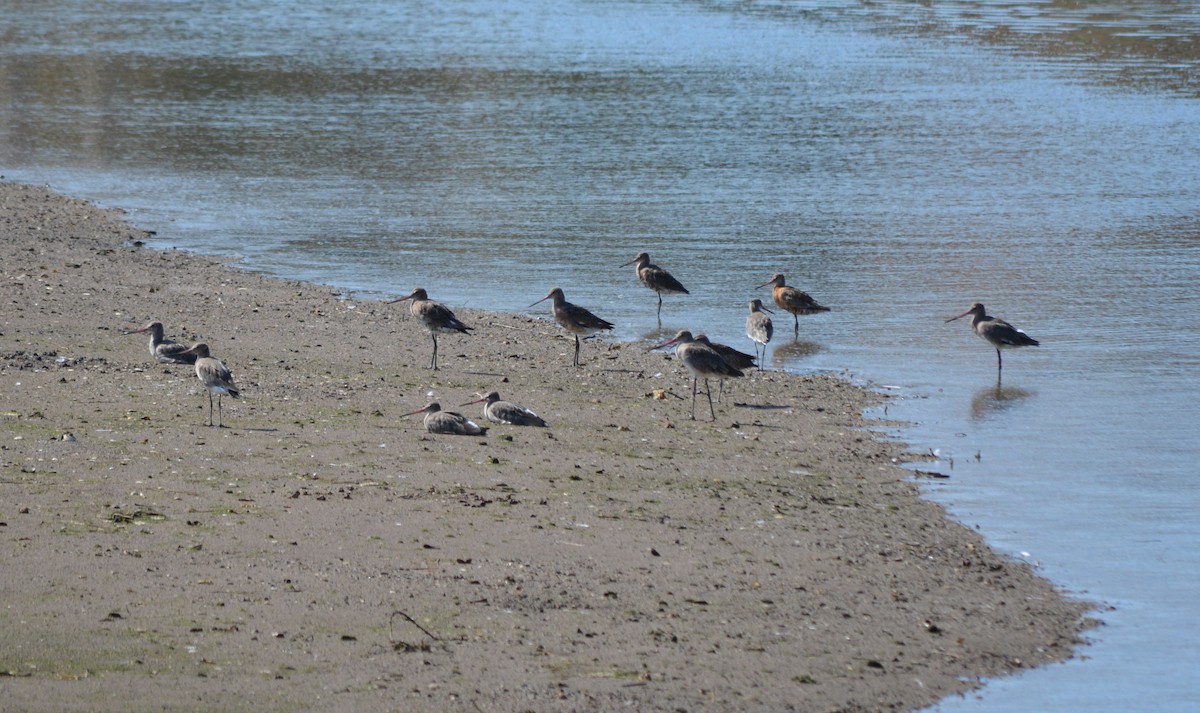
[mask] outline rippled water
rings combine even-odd
[[[159,231],[159,246],[238,255],[249,269],[336,285],[366,297],[397,296],[419,284],[450,305],[521,311],[553,286],[617,324],[619,338],[640,339],[687,327],[748,348],[741,331],[747,300],[770,294],[754,287],[778,271],[834,310],[802,319],[798,339],[782,314],[769,360],[777,368],[841,372],[899,395],[886,414],[913,422],[894,434],[941,459],[923,467],[952,475],[928,491],[1004,550],[1038,564],[1047,576],[1078,595],[1113,607],[1079,660],[990,683],[979,697],[944,702],[938,710],[1189,711],[1200,705],[1197,593],[1200,589],[1196,404],[1200,393],[1200,337],[1193,327],[1200,273],[1200,17],[1191,3],[940,2],[847,4],[527,1],[149,3],[11,2],[0,17],[0,154],[2,173],[129,209],[136,223]],[[994,353],[961,322],[942,323],[976,301],[1029,331],[1043,346],[1006,354],[1003,386],[997,388]],[[621,264],[642,250],[684,282],[693,294],[667,298],[661,327],[654,319],[655,300]]]

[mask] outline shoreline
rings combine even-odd
[[[918,492],[900,445],[869,433],[864,407],[887,398],[834,378],[768,371],[729,381],[715,423],[687,419],[690,382],[673,356],[625,342],[586,342],[580,369],[570,367],[573,341],[547,319],[451,307],[476,333],[440,337],[439,372],[428,371],[431,340],[401,305],[345,298],[331,287],[261,276],[210,257],[136,246],[147,235],[108,210],[37,187],[0,182],[0,252],[10,296],[0,307],[0,376],[4,397],[0,458],[0,534],[6,538],[0,691],[17,710],[311,710],[331,707],[419,710],[610,710],[634,705],[651,710],[912,710],[973,689],[977,681],[1072,657],[1091,605],[1067,597],[1023,563],[999,554]],[[151,364],[143,336],[121,334],[155,319],[178,341],[206,341],[233,372],[245,398],[224,400],[225,429],[207,428],[204,394],[190,367]],[[547,429],[493,425],[486,437],[432,436],[405,414],[434,399],[483,423],[478,406],[456,407],[489,389],[535,410],[551,423]]]

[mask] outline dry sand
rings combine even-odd
[[[456,310],[476,334],[442,336],[439,372],[427,370],[431,341],[402,305],[345,299],[329,287],[264,278],[205,257],[140,247],[146,235],[110,212],[38,187],[0,183],[0,246],[4,298],[0,307],[0,600],[0,707],[5,710],[188,711],[396,710],[401,711],[862,711],[914,709],[977,686],[976,680],[1068,658],[1087,624],[1084,608],[919,497],[898,445],[874,438],[860,412],[877,397],[835,378],[757,372],[729,383],[715,423],[688,419],[689,380],[676,359],[636,344],[588,341],[580,368],[570,367],[572,343],[547,317]],[[245,398],[224,400],[224,428],[206,427],[208,401],[191,367],[151,364],[145,337],[122,334],[155,319],[180,341],[206,341],[233,372]],[[492,388],[548,419],[549,429],[494,426],[485,437],[429,435],[418,417],[400,418],[433,398],[450,407]]]

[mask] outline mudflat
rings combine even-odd
[[[919,496],[900,445],[874,437],[862,410],[882,398],[836,378],[753,371],[728,381],[712,422],[703,392],[690,419],[690,377],[671,353],[649,352],[647,344],[589,340],[572,368],[573,341],[548,316],[454,310],[475,332],[439,336],[439,371],[429,370],[432,341],[404,305],[348,298],[330,287],[266,278],[208,257],[143,247],[147,235],[111,211],[37,187],[0,182],[0,569],[0,699],[5,710],[118,711],[608,711],[907,711],[974,688],[978,680],[1068,658],[1088,625],[1087,609]],[[208,427],[209,397],[191,366],[154,363],[145,336],[124,334],[155,320],[178,342],[204,342],[231,371],[243,398],[222,397],[224,428]],[[480,405],[457,406],[491,390],[540,413],[548,428],[487,424]],[[491,428],[484,436],[431,435],[413,412],[432,400]],[[419,285],[396,285],[397,297]]]

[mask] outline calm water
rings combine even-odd
[[[782,314],[769,361],[779,369],[841,372],[899,395],[886,415],[913,423],[894,434],[941,459],[922,466],[953,476],[928,492],[996,544],[1079,596],[1113,607],[1078,660],[989,683],[980,695],[943,702],[938,711],[1193,711],[1200,705],[1200,517],[1200,431],[1195,414],[1200,395],[1200,279],[1200,13],[1189,3],[885,2],[831,9],[815,2],[723,3],[493,0],[421,2],[59,2],[8,2],[0,19],[0,173],[129,209],[134,222],[159,231],[159,246],[242,256],[248,269],[331,284],[364,297],[397,296],[420,284],[449,305],[521,310],[553,286],[617,324],[620,339],[641,339],[687,327],[748,348],[741,330],[747,300],[769,294],[754,287],[779,270],[835,311],[802,320],[799,340]],[[977,300],[1042,340],[1043,347],[1008,353],[1003,388],[996,388],[995,355],[961,323],[942,324]],[[641,249],[681,279],[694,294],[667,298],[662,327],[655,323],[653,297],[622,264]]]

